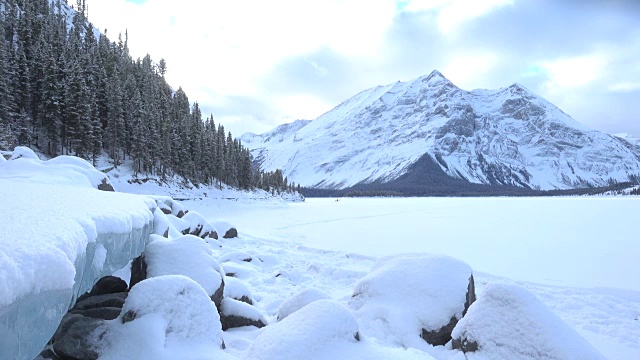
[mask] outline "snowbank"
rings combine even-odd
[[[33,359],[51,337],[63,315],[79,295],[91,289],[96,280],[121,268],[143,251],[147,239],[153,228],[153,213],[157,205],[151,199],[133,195],[95,190],[105,176],[81,160],[69,157],[42,162],[28,149],[17,149],[10,160],[0,164],[0,197],[3,207],[3,214],[0,219],[0,358]]]
[[[507,359],[521,360],[550,359],[577,360],[604,359],[604,357],[573,329],[563,321],[531,293],[518,285],[495,283],[489,283],[485,287],[480,297],[470,308],[465,317],[458,323],[453,332],[453,346],[464,351],[469,359]]]

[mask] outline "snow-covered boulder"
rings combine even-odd
[[[205,356],[191,357],[194,352],[205,354],[211,352],[208,358],[218,358],[214,355],[223,345],[222,330],[216,306],[211,302],[207,293],[198,283],[184,276],[178,275],[167,275],[144,280],[132,288],[123,308],[121,316],[110,323],[109,330],[102,341],[101,350],[101,359],[109,360],[116,359],[134,359],[205,358]],[[174,353],[175,357],[167,356]]]
[[[25,159],[31,159],[40,160],[36,153],[35,152],[29,148],[24,146],[16,146],[9,160],[14,160],[22,158]]]
[[[474,283],[471,269],[467,264],[447,256],[424,254],[410,254],[386,257],[379,260],[368,274],[357,283],[349,306],[357,312],[362,322],[364,335],[382,338],[391,338],[398,343],[406,345],[415,344],[415,339],[419,336],[432,345],[445,345],[451,338],[451,332],[458,321],[466,312],[469,306],[475,299]]]
[[[329,295],[321,291],[314,288],[309,288],[301,291],[295,294],[291,297],[282,303],[277,310],[277,321],[280,321],[297,311],[311,303],[315,301],[326,299],[330,299]]]
[[[238,233],[236,227],[228,222],[218,221],[219,222],[214,222],[213,225],[225,239],[234,238],[238,237]]]
[[[258,360],[303,359],[322,359],[324,355],[332,350],[335,346],[346,343],[354,343],[360,340],[358,322],[352,313],[342,305],[332,300],[319,300],[308,305],[279,322],[265,327],[255,340],[247,352],[247,358]]]
[[[247,303],[231,298],[224,297],[222,300],[220,311],[220,317],[222,325],[222,329],[226,330],[230,328],[234,328],[248,326],[254,326],[258,328],[261,328],[267,325],[267,321],[258,309]]]
[[[459,321],[454,330],[452,344],[454,349],[459,349],[466,353],[469,359],[497,359],[532,360],[536,359],[591,360],[605,358],[573,329],[549,309],[534,295],[524,288],[511,284],[491,283],[486,285],[480,297],[471,307],[463,319]]]
[[[243,281],[239,279],[232,277],[225,277],[224,282],[225,283],[224,290],[224,298],[231,298],[248,304],[253,306],[254,300],[251,291],[248,285]]]
[[[244,262],[252,262],[254,259],[252,255],[246,252],[242,251],[230,251],[232,252],[225,253],[220,256],[218,260],[220,263],[231,262],[241,263]]]
[[[147,266],[147,278],[156,277],[166,275],[183,275],[192,279],[202,286],[211,298],[221,298],[224,290],[223,275],[210,247],[203,239],[193,235],[186,235],[173,239],[168,239],[155,235],[151,235],[152,240],[145,250],[145,259]]]
[[[236,262],[228,261],[220,264],[224,271],[226,275],[230,277],[234,277],[242,279],[250,279],[255,277],[257,272],[255,267],[251,263],[243,262]]]
[[[187,233],[204,238],[210,237],[218,240],[218,233],[215,227],[210,223],[201,215],[194,211],[188,211],[181,219],[188,223],[188,227],[186,230]]]

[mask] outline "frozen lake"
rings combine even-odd
[[[293,241],[306,246],[376,256],[398,253],[427,252],[445,254],[467,261],[474,270],[513,279],[561,286],[602,287],[640,291],[640,198],[628,197],[560,197],[554,198],[354,198],[328,199],[308,199],[303,203],[287,204],[263,202],[203,201],[189,201],[187,206],[210,218],[225,219],[237,226],[240,232],[268,239]]]

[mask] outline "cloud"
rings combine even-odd
[[[640,82],[640,2],[634,0],[584,1],[526,0],[313,0],[233,1],[209,0],[148,0],[140,4],[119,0],[87,0],[90,18],[98,28],[108,28],[111,39],[128,28],[130,50],[135,57],[150,53],[155,60],[163,58],[168,62],[167,80],[175,87],[182,86],[191,99],[237,134],[247,131],[260,132],[280,123],[302,118],[314,118],[351,96],[369,87],[412,79],[438,68],[457,85],[465,89],[502,87],[517,82],[547,98],[579,121],[602,131],[630,132],[640,137],[640,104],[627,95],[637,93]],[[615,114],[615,120],[604,114]]]

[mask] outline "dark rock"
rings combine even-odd
[[[163,234],[164,239],[165,238],[169,238],[169,228],[167,228]]]
[[[100,319],[107,320],[112,320],[117,318],[121,314],[122,309],[118,307],[102,307],[98,308],[94,308],[82,310],[74,310],[69,313],[72,314],[76,314],[81,315],[85,317]]]
[[[219,312],[220,312],[221,307],[221,303],[223,298],[225,284],[224,279],[223,280],[222,278],[220,287],[215,291],[213,295],[211,295],[211,299],[214,303]]]
[[[94,296],[124,292],[127,291],[128,286],[126,282],[118,277],[112,276],[105,276],[97,281],[93,287],[90,292],[86,293],[79,297],[77,301],[79,302],[89,297]]]
[[[52,351],[54,350],[49,349],[45,349],[40,353],[38,358],[36,358],[36,360],[40,359],[49,360],[63,360]]]
[[[253,305],[253,300],[247,296],[245,295],[243,295],[243,296],[236,300],[246,303],[250,305]]]
[[[449,323],[441,328],[437,330],[431,330],[422,329],[421,338],[425,340],[429,344],[436,346],[444,345],[451,340],[452,337],[451,334],[453,330],[459,319],[452,317]]]
[[[130,322],[136,319],[137,315],[135,311],[131,310],[129,310],[124,314],[122,318],[122,324]]]
[[[458,350],[460,350],[465,353],[478,351],[479,347],[477,342],[473,341],[469,341],[468,339],[457,339],[457,338],[452,340],[452,348]]]
[[[98,186],[98,190],[115,192],[113,191],[115,191],[112,185],[108,183],[106,178],[103,178],[101,183]]]
[[[76,322],[57,340],[53,344],[53,349],[62,359],[77,360],[97,360],[99,356],[98,349],[100,345],[100,341],[104,338],[108,328],[105,320],[84,317]]]
[[[237,229],[236,229],[232,227],[228,230],[227,231],[223,237],[223,238],[227,239],[230,238],[234,238],[238,237],[238,234]]]
[[[182,218],[186,213],[187,212],[181,210],[179,211],[178,212],[176,216],[179,218]]]
[[[444,345],[452,339],[451,333],[460,319],[451,316],[450,322],[446,325],[439,329],[435,330],[422,329],[421,336],[427,343],[435,346]],[[466,315],[470,305],[476,300],[475,291],[475,287],[473,275],[471,275],[469,279],[463,313],[462,316]]]
[[[475,289],[474,278],[472,274],[470,277],[466,295],[466,298],[465,305],[463,313],[463,317],[465,316],[471,304],[475,302],[476,300]]]
[[[51,343],[55,342],[61,338],[74,323],[80,320],[84,319],[84,315],[68,313],[65,314],[60,323],[50,342]]]
[[[243,317],[235,315],[230,315],[220,314],[220,319],[222,326],[222,330],[225,331],[231,328],[235,328],[247,326],[254,326],[258,328],[266,327],[266,324],[260,320],[256,320]]]
[[[122,308],[128,294],[129,293],[124,292],[120,292],[122,293],[108,294],[90,297],[79,302],[71,309],[73,310],[84,310],[96,308],[113,307]]]
[[[216,231],[211,232],[209,231],[206,232],[199,237],[204,238],[202,239],[207,238],[207,237],[212,238],[217,240],[218,239],[218,235]]]
[[[133,261],[131,265],[131,270],[130,289],[136,284],[147,278],[147,266],[146,262],[144,258],[144,254],[142,254]]]

